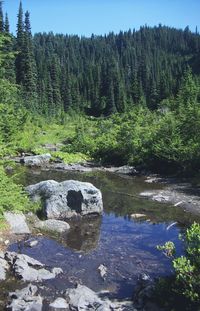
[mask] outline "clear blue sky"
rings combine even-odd
[[[24,12],[29,9],[31,16],[32,33],[46,31],[44,32],[52,31],[56,33],[75,34],[89,36],[93,33],[96,34],[104,34],[113,31],[117,33],[121,30],[126,30],[135,28],[137,29],[142,25],[146,24],[152,26],[161,24],[178,28],[184,28],[188,25],[193,32],[196,26],[200,29],[200,0],[22,0]],[[8,12],[12,32],[15,33],[19,0],[4,0],[4,11]]]

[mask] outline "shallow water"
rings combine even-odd
[[[9,249],[27,254],[50,266],[61,267],[65,273],[54,280],[45,282],[44,292],[49,301],[59,292],[77,283],[81,283],[97,291],[109,291],[108,296],[118,298],[131,298],[134,294],[139,276],[143,273],[149,274],[152,278],[172,274],[170,260],[157,250],[156,246],[170,240],[176,244],[178,254],[183,252],[181,241],[178,238],[178,234],[196,219],[194,215],[184,212],[181,208],[149,201],[139,198],[139,192],[162,188],[161,184],[148,184],[140,177],[124,177],[109,173],[102,172],[84,173],[56,171],[26,170],[18,179],[25,185],[33,184],[40,181],[50,179],[61,181],[68,179],[73,179],[91,182],[103,192],[104,214],[100,217],[92,217],[70,222],[71,228],[69,233],[62,236],[50,237],[41,236],[36,238],[39,242],[37,246],[30,248],[23,242],[11,245]],[[103,280],[98,271],[99,264],[103,264],[108,268],[107,278]],[[134,213],[143,213],[147,215],[144,220],[134,220],[129,216]],[[178,224],[169,227],[174,221]]]

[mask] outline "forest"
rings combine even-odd
[[[57,126],[57,139],[61,142],[67,142],[63,149],[63,153],[72,154],[80,153],[103,164],[115,165],[128,164],[165,172],[191,173],[200,168],[200,139],[198,134],[200,129],[200,109],[199,105],[200,89],[200,36],[197,29],[195,33],[190,31],[188,26],[183,30],[160,25],[153,27],[143,26],[138,30],[133,29],[117,34],[111,33],[101,36],[82,37],[49,33],[37,33],[33,37],[31,31],[30,14],[27,10],[24,15],[21,1],[19,7],[16,37],[10,33],[8,15],[4,14],[1,0],[0,5],[0,53],[1,68],[0,99],[1,105],[0,114],[1,154],[24,152],[32,152],[41,147],[37,136],[48,123]]]

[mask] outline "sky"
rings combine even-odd
[[[24,13],[27,9],[31,15],[31,24],[33,33],[40,32],[46,32],[53,31],[54,33],[75,34],[82,36],[90,36],[93,32],[95,35],[106,34],[112,31],[117,34],[120,30],[137,29],[143,25],[153,26],[160,24],[183,29],[187,26],[194,32],[197,25],[200,32],[200,0],[22,0]],[[16,29],[18,6],[19,8],[19,0],[3,0],[4,11],[8,13],[11,31],[15,34]]]

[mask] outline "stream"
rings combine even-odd
[[[139,197],[140,192],[149,190],[162,189],[163,185],[158,183],[152,184],[145,183],[144,177],[136,177],[122,176],[107,172],[97,172],[83,173],[51,170],[31,169],[23,168],[23,172],[17,177],[24,186],[50,179],[60,181],[72,179],[90,182],[102,191],[104,207],[104,214],[100,217],[87,217],[74,221],[69,221],[71,228],[69,232],[59,236],[33,235],[34,239],[38,240],[38,244],[34,248],[27,247],[25,240],[9,246],[9,250],[24,253],[40,261],[48,266],[61,267],[64,273],[55,279],[43,282],[42,290],[46,300],[50,301],[66,288],[71,287],[78,283],[84,284],[95,291],[104,291],[109,298],[124,299],[131,299],[136,291],[139,276],[144,273],[153,278],[169,275],[173,272],[171,266],[171,261],[156,249],[156,245],[165,243],[170,240],[175,243],[177,250],[177,255],[183,254],[183,246],[177,235],[182,232],[193,222],[198,218],[178,207],[151,201]],[[98,268],[102,263],[108,270],[105,280],[100,276]],[[2,293],[11,290],[12,282],[10,281],[2,285]],[[133,219],[130,215],[135,213],[146,214],[144,218]]]

